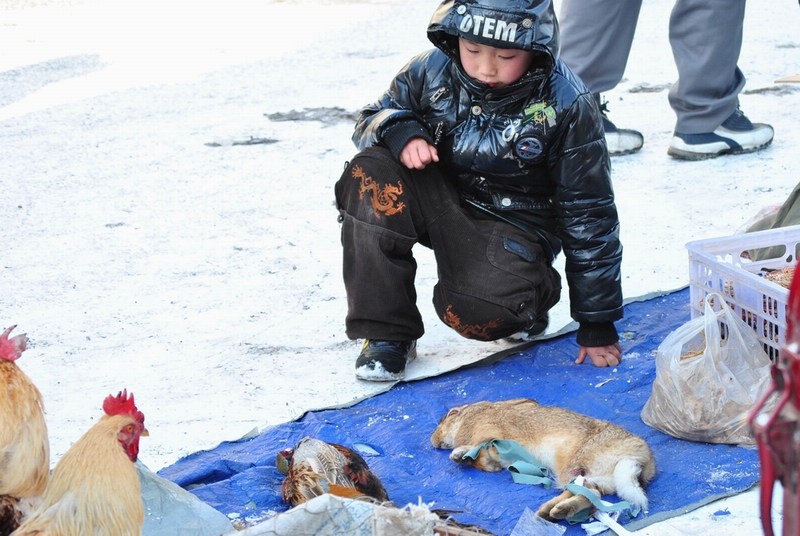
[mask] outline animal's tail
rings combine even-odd
[[[635,460],[631,458],[624,458],[618,462],[614,469],[613,478],[616,490],[618,496],[629,503],[633,507],[637,507],[642,510],[646,510],[648,505],[648,500],[640,481],[640,476],[642,472],[642,466]]]

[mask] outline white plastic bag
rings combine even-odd
[[[657,349],[656,376],[650,397],[642,410],[641,417],[645,424],[678,438],[701,442],[751,445],[755,443],[747,421],[748,413],[769,387],[771,363],[755,333],[730,307],[719,294],[713,293],[706,297],[704,315],[691,320],[668,335]],[[720,330],[720,322],[724,322],[728,331],[723,339]],[[721,309],[716,312],[712,304]]]
[[[188,491],[152,472],[139,460],[136,465],[141,487],[141,494],[145,509],[145,520],[141,536],[219,536],[233,531],[233,527],[228,517],[205,503]]]

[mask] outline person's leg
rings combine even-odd
[[[669,101],[677,116],[676,131],[689,134],[711,132],[733,113],[738,105],[738,96],[745,84],[745,77],[737,65],[742,43],[745,0],[677,0],[671,13],[669,27],[669,38],[679,77],[669,92]]]
[[[607,145],[610,155],[615,156],[633,153],[642,148],[644,140],[642,134],[635,130],[618,128],[608,117],[607,104],[601,101],[600,93],[614,88],[622,78],[626,67],[641,7],[642,0],[564,0],[560,12],[561,58],[582,80],[597,101],[602,113]]]
[[[417,242],[423,219],[415,199],[411,196],[405,183],[410,174],[404,172],[387,151],[377,148],[370,148],[358,154],[348,165],[335,187],[336,199],[340,214],[343,255],[343,277],[348,300],[348,310],[346,318],[346,334],[351,339],[372,339],[398,341],[410,341],[420,338],[424,332],[422,319],[416,305],[417,298],[414,283],[417,265],[411,250]]]
[[[745,84],[745,77],[737,65],[742,44],[745,0],[677,0],[670,17],[670,42],[679,76],[678,80],[669,90],[669,101],[677,117],[675,133],[668,152],[676,158],[695,159],[714,157],[722,154],[750,152],[766,147],[772,140],[774,130],[768,125],[751,123],[739,110],[738,96]]]
[[[416,358],[416,341],[424,332],[422,318],[416,306],[417,297],[414,282],[417,265],[411,251],[424,231],[423,216],[407,184],[422,175],[422,181],[427,178],[423,172],[410,172],[401,167],[386,149],[373,147],[360,152],[348,165],[335,187],[336,201],[340,212],[341,238],[343,249],[343,275],[348,301],[346,332],[350,339],[366,339],[355,364],[356,378],[372,381],[396,381],[404,378],[407,363]]]
[[[440,320],[466,338],[487,341],[508,337],[531,327],[547,313],[560,299],[561,279],[539,242],[539,237],[507,223],[483,216],[456,205],[443,206],[444,210],[422,210],[436,217],[426,220],[427,232],[436,258],[439,280],[434,289],[433,302]],[[436,203],[436,192],[427,191],[418,197],[421,204]]]
[[[348,165],[336,186],[336,197],[342,223],[343,271],[348,300],[346,327],[348,337],[368,339],[356,365],[357,378],[383,381],[403,378],[406,361],[413,356],[413,342],[423,334],[423,323],[417,308],[414,281],[416,264],[410,251],[416,242],[433,248],[440,280],[434,290],[434,305],[441,320],[465,337],[481,340],[494,340],[511,335],[531,325],[558,301],[561,287],[560,278],[534,237],[508,224],[493,220],[477,219],[461,206],[454,185],[439,173],[439,165],[430,165],[423,171],[411,171],[398,164],[385,149],[373,147],[358,154]]]
[[[563,0],[558,19],[561,39],[560,58],[577,74],[592,93],[600,93],[614,88],[622,78],[628,59],[642,2],[642,0]]]

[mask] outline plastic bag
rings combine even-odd
[[[304,535],[327,536],[355,535],[362,536],[401,536],[434,534],[435,528],[442,528],[444,534],[458,534],[457,529],[439,521],[438,515],[430,511],[426,504],[408,504],[403,508],[382,505],[364,501],[339,497],[325,493],[283,513],[274,516],[263,522],[239,532],[230,533],[224,536],[299,536]],[[447,528],[456,529],[451,532]]]
[[[641,413],[642,422],[656,429],[678,438],[701,442],[755,445],[747,419],[749,411],[769,388],[771,363],[755,333],[730,307],[719,294],[711,293],[706,297],[704,315],[691,320],[668,335],[657,349],[656,375],[651,394]],[[726,333],[723,339],[720,330],[720,322],[725,323]],[[713,304],[721,309],[715,312]]]
[[[160,477],[148,469],[141,461],[137,461],[136,466],[140,481],[142,498],[146,514],[141,536],[217,536],[234,532],[231,522],[225,515],[203,502],[191,493],[181,488],[176,484]]]

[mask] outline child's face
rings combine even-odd
[[[503,87],[518,81],[527,71],[534,56],[534,52],[515,49],[503,49],[475,43],[459,37],[459,51],[461,63],[467,75],[476,80],[485,83],[491,87]]]

